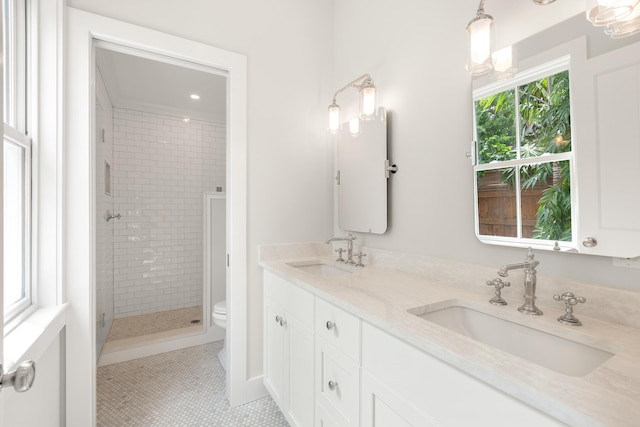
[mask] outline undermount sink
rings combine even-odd
[[[312,263],[289,263],[288,265],[306,273],[323,277],[330,278],[342,277],[351,275],[353,273],[349,270],[340,268],[336,266],[319,262],[314,262]]]
[[[408,312],[428,321],[432,322],[455,332],[466,336],[565,375],[579,377],[586,375],[611,357],[613,353],[531,328],[463,306],[457,301],[452,305],[444,307],[440,304],[436,307],[432,306],[419,307],[407,310]]]

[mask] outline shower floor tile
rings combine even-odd
[[[130,427],[145,426],[231,426],[286,427],[288,423],[270,396],[235,408],[230,408],[225,395],[225,372],[216,356],[223,346],[223,340],[208,344],[170,352],[98,368],[97,381],[97,427],[125,426]]]
[[[118,318],[114,320],[107,341],[113,341],[127,338],[136,337],[190,327],[202,324],[202,306],[197,306],[181,309],[171,310],[148,314]]]

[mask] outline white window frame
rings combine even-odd
[[[35,217],[33,208],[34,188],[36,180],[32,142],[28,134],[29,113],[27,99],[36,101],[32,94],[33,75],[30,70],[36,65],[35,55],[31,54],[31,39],[37,40],[37,34],[32,26],[31,0],[3,0],[13,14],[6,20],[8,27],[4,32],[6,38],[5,47],[8,51],[9,68],[6,72],[7,76],[6,92],[5,114],[6,120],[3,127],[3,144],[6,139],[24,149],[23,180],[23,245],[24,297],[4,309],[4,333],[6,334],[19,325],[21,321],[35,310],[35,299],[34,268]],[[35,103],[29,103],[29,108],[36,108]],[[4,282],[5,287],[11,284]]]
[[[521,158],[520,152],[519,129],[516,133],[518,152],[517,159],[480,164],[478,160],[479,155],[476,141],[474,145],[473,163],[474,179],[474,210],[475,232],[476,236],[481,242],[489,244],[551,250],[567,250],[576,249],[577,233],[577,206],[575,194],[577,194],[577,180],[575,170],[575,150],[573,146],[570,152],[543,155],[534,157]],[[510,168],[518,170],[520,166],[535,164],[556,162],[557,161],[569,161],[571,189],[571,207],[572,237],[571,241],[561,241],[525,238],[521,237],[522,227],[520,173],[515,174],[516,201],[518,237],[493,236],[480,234],[479,227],[478,194],[478,182],[477,173],[483,171]],[[522,85],[565,71],[570,71],[571,57],[567,55],[516,74],[513,78],[488,84],[473,91],[473,130],[475,138],[477,138],[477,121],[475,113],[475,102],[491,95],[505,91],[515,89]],[[516,127],[519,122],[519,114],[516,114]],[[572,135],[575,135],[572,122]],[[519,110],[516,99],[516,109]]]

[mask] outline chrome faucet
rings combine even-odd
[[[353,260],[353,242],[356,238],[349,232],[347,237],[332,237],[325,242],[328,244],[334,241],[347,241],[347,261],[341,261],[347,264],[356,264]],[[338,261],[342,260],[341,253]]]
[[[525,293],[524,297],[525,301],[523,305],[517,309],[518,311],[530,315],[542,315],[543,313],[540,309],[535,306],[535,300],[536,282],[537,280],[535,267],[539,265],[539,261],[535,260],[531,249],[529,247],[526,258],[523,262],[503,265],[498,272],[499,277],[508,277],[508,270],[520,269],[524,269],[524,281]]]

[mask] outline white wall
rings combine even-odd
[[[186,122],[181,118],[154,113],[114,108],[114,212],[122,215],[121,220],[115,220],[114,273],[114,314],[116,318],[203,305],[203,192],[225,191],[225,126],[197,120]]]
[[[246,55],[248,59],[248,199],[248,354],[249,376],[261,375],[262,369],[262,286],[261,271],[258,265],[258,245],[265,243],[327,239],[332,234],[332,177],[331,152],[326,133],[325,112],[333,89],[326,86],[331,69],[332,2],[312,0],[279,0],[272,2],[241,0],[230,2],[215,2],[199,0],[189,0],[178,3],[170,0],[113,0],[105,3],[88,0],[67,0],[69,6],[211,45]]]
[[[393,8],[384,0],[340,0],[335,3],[335,65],[334,86],[338,87],[366,71],[374,77],[379,93],[379,103],[389,108],[390,124],[390,157],[400,170],[391,178],[389,198],[389,231],[383,236],[360,235],[358,243],[373,247],[428,255],[496,267],[508,262],[517,262],[525,256],[523,250],[481,244],[474,236],[473,177],[471,165],[465,154],[469,149],[472,138],[471,81],[464,68],[466,47],[465,26],[474,15],[478,5],[476,0],[439,4],[436,12],[430,3],[417,0],[405,0]],[[543,7],[534,5],[531,1],[496,0],[487,2],[485,11],[494,16],[497,34],[502,32],[502,44],[518,41],[540,30],[574,15],[582,10],[582,2],[559,2]],[[638,270],[613,267],[611,258],[561,253],[539,252],[539,274],[574,279],[589,283],[640,290],[637,283]],[[544,288],[544,282],[539,281],[538,286]]]

